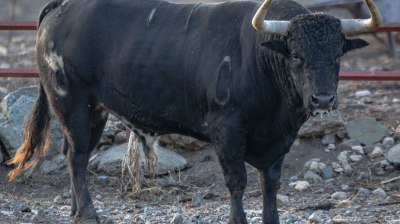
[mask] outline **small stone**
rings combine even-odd
[[[364,155],[363,147],[361,146],[353,146],[352,149],[352,151],[358,154],[363,155]]]
[[[210,215],[209,217],[212,221],[216,222],[220,220],[221,220],[220,216],[216,215]]]
[[[304,215],[308,218],[309,217],[314,213],[313,210],[309,209],[305,209],[307,210],[304,210]]]
[[[117,144],[122,144],[126,142],[126,133],[125,131],[121,131],[117,133],[116,133],[114,137],[114,142],[112,143]]]
[[[332,178],[333,174],[333,170],[332,167],[328,166],[329,167],[326,167],[321,170],[321,174],[323,178],[327,179]]]
[[[60,211],[70,211],[71,210],[71,206],[61,206],[60,209]]]
[[[328,150],[335,150],[336,149],[335,144],[329,144],[328,146]]]
[[[96,197],[94,197],[98,200],[101,200],[102,196],[100,195],[96,195]]]
[[[361,161],[363,157],[361,156],[363,155],[352,155],[349,157],[351,161],[356,162],[357,162]]]
[[[355,94],[357,98],[368,96],[371,96],[371,92],[368,90],[360,90],[362,91],[357,91]]]
[[[354,139],[349,139],[351,140],[344,141],[340,144],[339,145],[338,147],[339,149],[344,151],[344,150],[348,151],[352,149],[353,146],[360,146],[360,142]]]
[[[262,220],[262,218],[260,217],[254,217],[250,219],[250,223],[260,223]]]
[[[386,193],[383,189],[379,188],[375,190],[372,192],[372,194],[381,198],[385,198],[387,197]]]
[[[298,179],[298,177],[296,176],[292,176],[290,179],[291,182],[299,180]]]
[[[332,200],[333,199],[336,200],[343,200],[347,199],[347,194],[344,192],[337,192],[331,195]]]
[[[305,166],[306,168],[310,168],[311,164],[311,163],[315,162],[319,163],[317,162],[320,162],[320,159],[316,158],[312,159],[306,162]]]
[[[194,207],[196,207],[204,205],[204,201],[202,197],[200,196],[194,195],[193,194],[192,199],[191,205]]]
[[[341,165],[335,162],[332,162],[332,168],[335,169],[341,168]]]
[[[349,220],[340,218],[340,215],[339,218],[334,218],[333,217],[332,222],[336,224],[351,223],[350,222]]]
[[[297,181],[296,184],[295,189],[301,192],[302,191],[307,190],[310,186],[309,182],[305,181]]]
[[[280,219],[285,220],[292,219],[292,220],[296,218],[296,215],[292,214],[288,212],[283,213],[280,217]],[[288,223],[287,221],[286,223]]]
[[[318,163],[318,169],[321,170],[326,167],[326,164],[324,163]]]
[[[183,223],[183,219],[182,215],[181,215],[178,213],[176,213],[173,218],[171,222],[171,224],[181,224]]]
[[[338,131],[336,132],[336,136],[341,139],[344,139],[346,137],[347,133],[347,131],[343,130],[342,131]]]
[[[58,196],[54,198],[53,201],[56,205],[60,205],[63,204],[63,200],[61,196]]]
[[[318,169],[318,162],[313,162],[315,161],[311,162],[310,166],[310,170],[312,170],[317,171]]]
[[[289,197],[285,195],[282,195],[278,194],[277,197],[277,205],[279,206],[283,206],[289,204]]]
[[[100,201],[96,200],[93,202],[94,207],[104,207],[104,203]]]
[[[313,172],[312,171],[308,171],[304,176],[305,179],[317,180],[321,180],[321,177]]]
[[[386,148],[389,148],[393,146],[395,142],[393,138],[389,137],[388,137],[384,138],[384,139],[382,143],[382,146]]]
[[[330,144],[335,144],[335,135],[333,134],[327,134],[325,135],[324,135],[321,141],[322,145],[326,146]]]
[[[391,164],[388,162],[389,161],[385,159],[385,160],[380,161],[380,166],[383,168],[388,166]]]
[[[397,145],[391,148],[388,152],[387,158],[390,163],[394,166],[400,168],[400,144]]]
[[[190,216],[190,220],[193,222],[198,223],[199,221],[196,216],[192,216],[191,218]]]
[[[70,198],[71,196],[71,190],[67,190],[69,191],[65,191],[63,194],[63,198]]]
[[[348,151],[343,151],[337,156],[338,162],[339,160],[342,164],[344,162],[342,161],[347,161],[348,157],[347,158]]]
[[[342,184],[341,187],[342,190],[347,191],[349,189],[349,185],[345,184]]]
[[[324,193],[325,189],[324,188],[320,188],[322,189],[319,189],[313,192],[313,194],[320,193]]]
[[[322,220],[319,216],[318,214],[314,213],[310,215],[308,219],[310,223],[321,223],[322,221]]]
[[[340,173],[344,172],[344,169],[342,168],[338,168],[333,170],[336,171],[334,172]]]
[[[381,147],[375,147],[371,155],[371,158],[374,158],[372,159],[380,157],[383,155],[383,151]]]
[[[359,188],[359,192],[360,192],[365,195],[368,196],[372,193],[367,189],[363,188]]]
[[[342,163],[344,171],[348,174],[353,172],[353,170],[354,170],[350,164],[349,165],[347,161],[341,161],[344,163]]]

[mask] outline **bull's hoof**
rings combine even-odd
[[[76,210],[74,211],[75,210],[71,210],[69,214],[70,217],[74,217],[76,214]]]
[[[99,218],[95,215],[92,215],[92,216],[84,218],[85,217],[76,217],[74,221],[74,224],[100,224]]]

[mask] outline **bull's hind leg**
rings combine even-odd
[[[229,224],[247,224],[246,217],[242,204],[242,199],[247,183],[247,176],[244,163],[245,147],[245,131],[243,127],[241,127],[239,120],[236,116],[225,117],[225,116],[213,118],[209,122],[211,125],[212,140],[216,148],[220,164],[222,168],[225,180],[225,183],[230,192],[230,198],[231,200],[230,205]]]
[[[86,178],[86,171],[90,154],[92,150],[96,145],[100,137],[106,122],[106,117],[99,117],[95,116],[97,111],[90,106],[89,97],[84,97],[85,93],[80,93],[78,98],[72,95],[62,101],[58,101],[54,107],[57,115],[64,128],[65,140],[63,150],[63,154],[66,155],[67,163],[69,169],[71,181],[72,199],[71,214],[75,214],[75,223],[95,223],[99,221],[95,211],[88,189]],[[57,111],[58,108],[63,108],[63,111]]]
[[[102,135],[105,126],[107,121],[108,113],[107,113],[103,110],[100,108],[96,108],[92,113],[91,126],[91,130],[90,134],[91,134],[89,147],[88,148],[88,154],[95,148],[99,141]],[[77,206],[74,187],[71,181],[71,207],[70,216],[75,216],[77,212]],[[64,141],[62,153],[66,156],[68,151],[68,140],[67,142],[65,135],[64,137]],[[86,159],[89,160],[89,155]]]

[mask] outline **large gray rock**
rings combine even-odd
[[[126,143],[121,145],[115,146],[108,149],[98,156],[92,161],[90,162],[89,167],[92,169],[97,169],[98,172],[106,173],[110,175],[119,175],[121,172],[121,166],[122,160],[127,151],[128,143]],[[187,163],[186,159],[181,156],[173,151],[162,147],[155,143],[155,149],[158,156],[158,160],[155,165],[154,169],[155,175],[161,175],[166,174],[171,171],[172,172],[179,169],[183,169]],[[145,156],[143,151],[142,144],[137,144],[139,145],[141,161],[141,165],[144,166],[145,162]],[[149,174],[145,169],[145,175]]]
[[[197,150],[203,148],[209,144],[191,137],[175,134],[169,134],[167,135],[163,135],[159,137],[158,136],[158,140],[164,143],[168,146],[174,148],[183,148],[191,150]]]
[[[315,135],[320,135],[332,133],[338,131],[339,128],[343,126],[345,120],[342,114],[339,110],[335,110],[331,112],[331,116],[323,115],[322,118],[318,115],[314,117],[310,117],[310,119],[305,122],[301,128],[298,134],[298,137],[311,137]]]
[[[41,172],[48,174],[51,174],[56,173],[62,170],[67,167],[66,161],[64,156],[60,154],[52,159],[53,160],[47,160],[43,162],[42,163],[39,168]]]
[[[38,87],[31,87],[27,88],[22,88],[14,92],[9,93],[2,101],[0,104],[0,139],[5,145],[7,149],[18,149],[22,145],[23,135],[23,125],[24,119],[26,115],[36,100],[38,91]],[[50,154],[55,153],[59,154],[63,136],[63,132],[61,126],[58,121],[53,112],[52,114],[52,121],[50,126],[51,142],[50,147],[48,151]]]
[[[400,168],[400,144],[398,144],[390,149],[387,156],[387,160],[395,166]]]
[[[379,124],[374,118],[366,117],[364,117],[359,119],[347,122],[344,124],[350,138],[355,139],[361,143],[365,145],[373,144],[379,142],[387,135],[388,135],[388,128]]]

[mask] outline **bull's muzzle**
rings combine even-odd
[[[324,115],[322,114],[327,114],[329,115],[331,110],[337,108],[334,108],[336,99],[335,95],[329,94],[312,94],[310,97],[309,102],[312,108],[313,114],[311,115],[315,116],[318,114]]]

